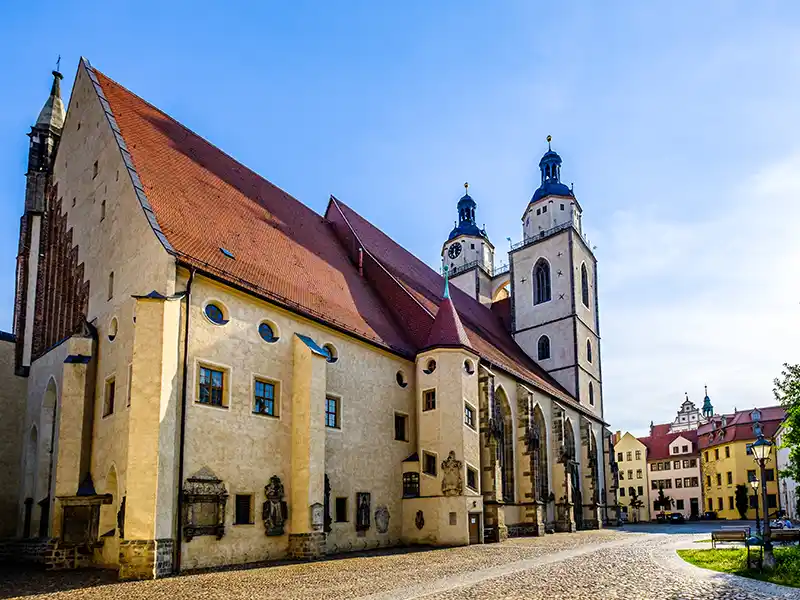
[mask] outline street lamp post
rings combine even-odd
[[[762,505],[764,509],[763,530],[763,553],[762,566],[769,569],[774,568],[775,564],[770,537],[770,532],[769,517],[767,499],[767,485],[765,471],[765,464],[770,458],[770,454],[773,444],[767,440],[760,434],[757,440],[751,446],[752,452],[760,470]]]
[[[750,481],[750,484],[754,492],[755,503],[756,517],[756,522],[757,532],[760,536],[761,532],[761,528],[759,515],[759,511],[758,492],[759,482],[756,478]]]

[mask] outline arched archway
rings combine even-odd
[[[533,417],[531,423],[531,429],[534,442],[531,455],[531,465],[534,476],[534,486],[533,490],[535,499],[543,502],[547,502],[550,494],[549,485],[549,468],[547,452],[547,436],[544,416],[540,406],[536,404],[533,411]]]
[[[505,279],[500,281],[493,284],[492,289],[492,302],[494,302],[510,297],[511,292],[510,279]]]
[[[36,490],[36,478],[38,467],[38,432],[36,424],[32,425],[26,442],[23,481],[23,510],[22,537],[27,538],[31,537],[34,501]]]
[[[55,380],[51,376],[42,399],[39,417],[39,449],[37,460],[37,471],[34,500],[40,506],[39,531],[39,537],[45,537],[49,535],[50,527],[50,514],[52,505],[51,490],[54,460],[55,444],[57,422],[58,392]]]
[[[497,458],[500,465],[502,501],[513,504],[515,495],[514,462],[514,450],[513,446],[514,436],[514,429],[510,406],[506,393],[502,386],[498,386],[495,395],[495,411],[494,418],[497,442]]]
[[[103,494],[112,494],[112,500],[110,504],[101,505],[100,511],[98,532],[104,542],[102,549],[102,561],[104,565],[115,566],[119,564],[119,533],[117,519],[120,503],[120,495],[116,467],[112,464],[105,478],[101,487]]]

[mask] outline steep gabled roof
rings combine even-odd
[[[453,335],[486,361],[588,414],[561,385],[531,359],[515,342],[499,316],[455,287],[451,291],[451,304],[442,303],[443,280],[439,275],[343,203],[332,197],[324,218],[232,158],[155,107],[83,62],[97,86],[103,107],[110,113],[120,134],[118,140],[136,186],[141,188],[145,212],[151,211],[151,223],[167,249],[181,262],[230,284],[412,359],[431,337],[443,336],[450,342]],[[456,312],[463,326],[454,328],[446,311],[437,334],[435,317],[443,310]]]
[[[703,449],[721,444],[745,440],[755,440],[757,437],[755,433],[755,422],[752,418],[752,409],[721,415],[714,415],[709,422],[699,427],[698,431],[699,445]],[[758,422],[765,438],[772,439],[786,416],[785,408],[779,406],[773,406],[758,409],[761,414]],[[725,425],[723,428],[723,416]]]
[[[699,451],[697,430],[689,430],[673,433],[637,438],[648,448],[647,460],[661,460],[673,457],[679,459],[690,456],[686,454],[676,455],[671,455],[670,450],[671,444],[677,439],[682,437],[692,443],[692,450],[691,454],[697,454]]]

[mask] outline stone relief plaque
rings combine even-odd
[[[383,534],[388,532],[390,516],[388,509],[386,506],[381,505],[376,508],[375,513],[375,522],[378,533]]]
[[[316,502],[318,503],[313,503],[310,507],[310,517],[311,527],[315,530],[319,530],[323,528],[324,524],[324,504]]]
[[[454,496],[463,494],[463,484],[461,472],[462,470],[462,462],[456,459],[455,452],[451,450],[449,453],[448,458],[441,463],[443,475],[442,480],[442,493],[446,496]]]

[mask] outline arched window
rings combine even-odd
[[[534,304],[540,304],[551,300],[550,268],[548,263],[544,258],[540,258],[537,262],[533,270]]]
[[[595,404],[594,397],[593,385],[592,382],[589,382],[588,391],[589,401],[589,403],[592,407]]]
[[[590,363],[594,362],[593,361],[591,340],[587,339],[586,346],[586,351],[587,361]]]
[[[538,348],[538,360],[544,360],[550,358],[550,341],[548,335],[542,335],[539,339],[537,344]]]
[[[588,273],[584,262],[581,266],[581,284],[582,302],[588,309],[589,305],[589,294]]]

